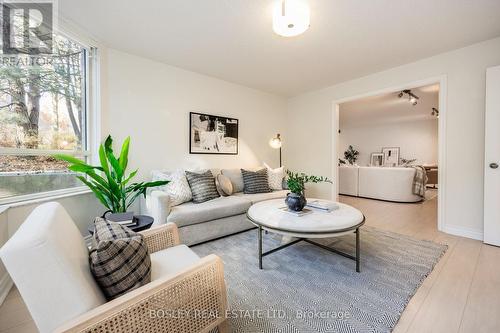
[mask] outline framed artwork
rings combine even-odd
[[[383,153],[375,152],[376,153],[371,153],[370,160],[370,166],[376,166],[381,167],[379,166],[384,166],[384,155]]]
[[[190,141],[189,150],[190,154],[217,154],[234,155],[238,154],[238,129],[239,123],[238,119],[192,112],[190,112]]]
[[[382,148],[382,152],[384,156],[384,166],[393,167],[398,166],[399,164],[400,148],[398,147],[389,147],[385,148]]]

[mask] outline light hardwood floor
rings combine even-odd
[[[480,242],[450,235],[437,231],[437,197],[420,204],[401,204],[349,197],[341,197],[341,201],[356,207],[363,211],[368,225],[424,239],[446,244],[450,247],[411,300],[394,331],[398,333],[409,332],[413,333],[432,332],[447,333],[460,332],[489,333],[500,332],[500,248],[485,245]],[[0,309],[0,333],[20,333],[37,332],[36,328],[17,290],[13,289]]]

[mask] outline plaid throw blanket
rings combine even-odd
[[[425,194],[428,177],[427,176],[425,168],[422,166],[412,166],[415,170],[415,174],[414,176],[412,190],[413,194],[417,195],[423,198],[425,198]]]

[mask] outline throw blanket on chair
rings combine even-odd
[[[417,195],[423,198],[425,198],[425,194],[428,177],[427,176],[425,168],[422,166],[412,166],[415,170],[415,174],[414,176],[412,190],[413,194]]]

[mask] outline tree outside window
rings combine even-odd
[[[86,73],[88,50],[75,41],[62,35],[55,35],[53,41],[53,54],[47,57],[50,61],[30,63],[28,56],[20,55],[0,63],[0,199],[15,196],[81,186],[72,173],[68,172],[66,164],[51,157],[54,151],[63,151],[85,159],[87,155],[86,114],[86,102],[87,86]]]

